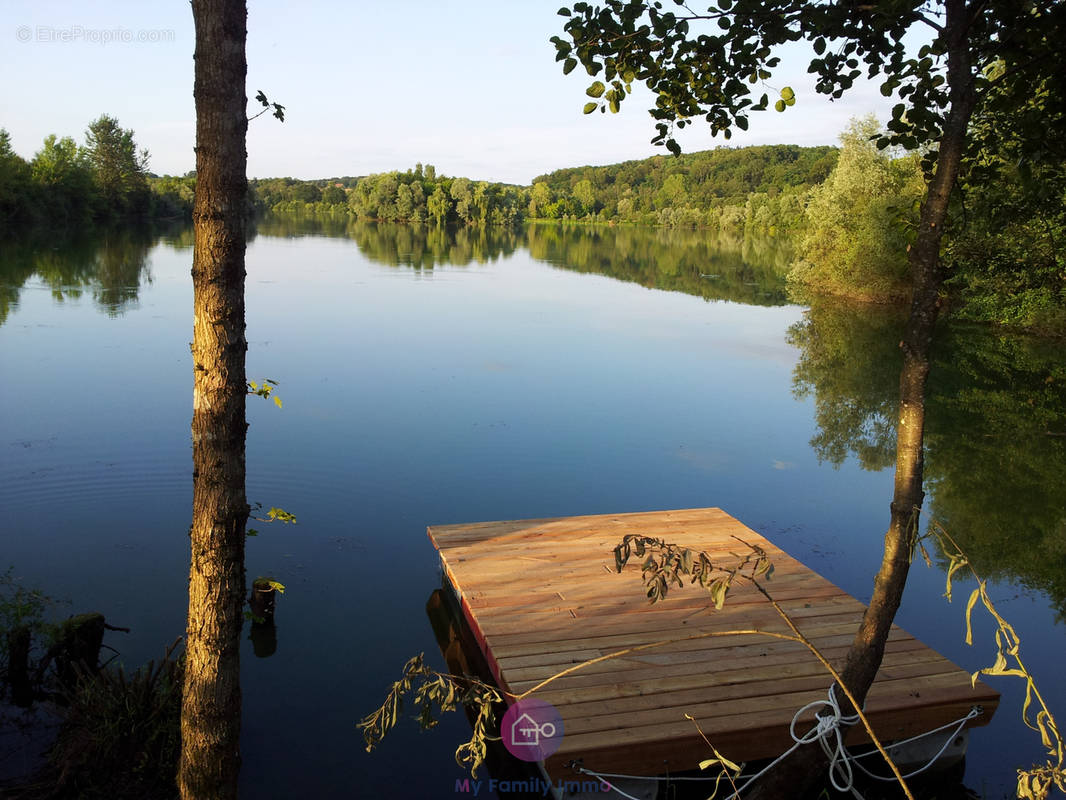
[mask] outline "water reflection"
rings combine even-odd
[[[348,231],[357,223],[346,216],[300,215],[288,215],[284,216],[271,214],[257,219],[248,227],[263,235],[280,238],[294,238],[312,236],[320,236],[350,238]]]
[[[257,223],[257,231],[263,235],[285,237],[320,235],[349,238],[355,242],[364,256],[377,263],[425,270],[444,265],[462,266],[509,257],[520,247],[525,247],[533,259],[576,272],[598,274],[656,289],[681,292],[712,300],[728,300],[745,304],[771,306],[789,303],[784,277],[792,258],[786,241],[765,239],[741,239],[713,236],[702,230],[615,226],[535,224],[521,228],[443,229],[432,226],[384,224],[326,217],[309,218],[268,216]]]
[[[820,460],[839,466],[850,455],[854,455],[865,469],[876,471],[893,466],[895,458],[895,430],[899,396],[898,382],[902,357],[898,346],[906,319],[897,311],[876,306],[858,309],[827,303],[816,303],[805,313],[804,320],[788,329],[787,339],[800,353],[793,375],[793,391],[798,398],[813,397],[818,432],[810,443]]]
[[[371,223],[354,223],[349,229],[349,236],[355,241],[363,255],[373,262],[393,266],[405,266],[420,270],[446,265],[466,266],[472,263],[481,264],[512,256],[519,245],[524,243],[521,231],[511,228],[463,228],[456,230],[447,230],[435,227],[379,225]]]
[[[356,784],[370,792],[432,797],[451,790],[457,773],[448,742],[462,741],[461,718],[431,741],[406,725],[391,748],[362,761],[350,713],[321,713],[324,686],[335,709],[370,709],[402,660],[427,647],[420,601],[438,573],[423,531],[427,522],[721,504],[811,556],[841,581],[865,590],[870,579],[860,559],[877,545],[855,542],[856,562],[839,556],[852,529],[882,525],[889,472],[860,474],[852,454],[873,470],[891,463],[898,370],[892,314],[815,308],[792,333],[796,352],[780,336],[801,310],[716,305],[563,272],[569,269],[685,291],[701,297],[744,297],[764,275],[767,289],[781,292],[775,248],[740,242],[721,255],[696,232],[574,226],[471,235],[384,226],[318,226],[345,239],[283,240],[309,230],[302,222],[262,220],[251,267],[276,280],[249,283],[250,329],[271,342],[253,341],[254,371],[286,381],[285,411],[255,403],[250,452],[253,494],[315,512],[297,541],[280,535],[255,540],[253,559],[297,584],[273,639],[243,641],[245,794],[339,796]],[[40,280],[25,285],[42,303],[24,302],[25,337],[0,328],[0,364],[38,378],[1,393],[3,501],[12,531],[4,550],[49,592],[92,598],[139,634],[126,654],[133,664],[153,656],[184,620],[188,549],[188,327],[190,240],[181,230],[163,235],[167,250],[151,255],[154,286],[140,280],[142,309],[95,326],[84,317],[108,310],[83,300],[78,315],[51,303]],[[952,328],[940,347],[930,414],[930,502],[986,572],[1042,586],[1062,607],[1062,516],[1052,492],[1063,485],[1061,421],[1061,355],[978,331]],[[1001,711],[971,772],[975,781],[999,781],[1030,754]],[[350,629],[353,607],[374,609],[383,637],[357,659],[337,659],[333,631]],[[1040,608],[1026,608],[1036,668],[1054,673],[1063,637]],[[924,626],[929,643],[957,660],[962,632],[954,622]],[[0,260],[15,297],[36,270],[33,261]],[[824,459],[848,462],[838,475],[807,460],[807,440],[816,433]],[[792,402],[787,384],[797,356],[796,382],[817,402],[817,430],[808,404]],[[78,393],[64,391],[70,376],[95,383],[91,409]],[[486,269],[447,267],[502,255],[514,248],[515,260]],[[703,262],[716,260],[740,272],[717,286]],[[93,355],[112,342],[120,347],[102,379]],[[461,280],[417,281],[429,269],[465,270]],[[382,560],[411,565],[400,579],[373,566]],[[426,318],[442,319],[441,336],[424,337]],[[681,393],[664,414],[663,386]],[[145,533],[144,508],[151,508],[158,532]],[[425,769],[408,770],[412,751]]]
[[[532,225],[527,228],[529,249],[533,258],[570,270],[604,275],[650,288],[680,292],[714,300],[727,300],[752,305],[774,306],[788,302],[784,276],[790,260],[785,243],[769,240],[733,239],[708,235],[706,231],[690,229],[642,228],[633,226]]]
[[[439,265],[465,266],[474,263],[485,263],[513,255],[517,248],[525,242],[524,233],[519,229],[504,227],[446,229],[433,226],[382,224],[360,220],[339,219],[327,217],[282,217],[270,215],[260,220],[255,228],[263,235],[291,238],[309,235],[322,235],[352,239],[367,259],[379,264],[409,267],[419,270],[430,270]]]
[[[1066,366],[1055,344],[1035,338],[999,334],[971,325],[945,323],[940,326],[927,398],[926,471],[927,506],[968,554],[979,573],[989,578],[1015,580],[1048,594],[1061,619],[1066,613],[1066,513],[1061,490],[1066,484]],[[789,341],[801,350],[794,377],[796,395],[814,397],[818,432],[810,442],[820,459],[838,465],[852,455],[868,470],[888,469],[894,461],[899,347],[902,315],[882,309],[815,304],[789,332]]]
[[[49,288],[56,303],[78,299],[88,295],[99,310],[114,318],[137,305],[140,287],[153,281],[147,257],[150,250],[161,238],[176,247],[182,246],[180,228],[161,237],[158,231],[145,228],[126,228],[106,231],[92,231],[61,239],[34,238],[0,243],[0,326],[6,321],[10,313],[18,307],[21,290],[34,275]]]
[[[776,241],[711,237],[703,230],[655,229],[630,226],[531,225],[524,228],[443,229],[432,226],[393,225],[326,217],[291,217],[267,216],[249,227],[249,241],[259,234],[274,237],[330,236],[351,239],[365,257],[376,263],[419,270],[487,263],[511,256],[524,246],[534,259],[577,272],[598,274],[656,289],[681,292],[712,300],[726,300],[753,305],[781,305],[789,302],[784,279],[791,256],[786,244]],[[159,240],[178,250],[192,247],[192,228],[180,227],[162,232],[138,229],[89,234],[58,243],[37,240],[0,246],[0,325],[18,304],[20,290],[35,274],[50,287],[57,302],[90,294],[99,309],[114,317],[136,305],[140,286],[153,280],[146,254]]]
[[[249,600],[250,629],[248,639],[252,642],[254,655],[258,658],[268,658],[275,654],[277,647],[277,634],[275,623],[276,589],[269,582],[258,579],[253,582]]]
[[[1060,614],[1066,614],[1066,512],[1060,494],[1066,482],[1066,367],[1059,348],[1035,339],[997,334],[981,328],[945,323],[940,328],[929,389],[926,458],[928,507],[970,554],[979,571],[990,578],[1016,579],[1049,595]],[[789,259],[786,249],[774,242],[716,240],[699,230],[567,225],[530,225],[523,229],[499,228],[448,230],[427,226],[388,225],[342,219],[268,217],[258,221],[248,238],[320,235],[348,238],[374,263],[418,271],[491,262],[527,248],[532,258],[562,269],[602,275],[648,287],[749,304],[774,305],[788,301],[783,275]],[[800,353],[792,381],[796,396],[813,398],[817,431],[810,443],[821,460],[838,466],[853,456],[865,470],[885,470],[894,464],[902,315],[895,310],[872,306],[855,308],[817,301],[787,336]],[[146,253],[157,240],[179,250],[191,247],[191,227],[163,231],[129,230],[88,235],[57,243],[40,240],[0,245],[0,325],[17,306],[21,289],[36,274],[58,302],[89,295],[99,311],[117,317],[136,305],[140,288],[153,280]]]
[[[440,589],[434,590],[426,602],[425,610],[442,656],[449,672],[454,675],[471,676],[489,684],[495,683],[491,671],[462,612],[458,606],[453,591],[445,579]],[[487,742],[483,768],[497,785],[522,787],[515,791],[496,790],[495,796],[514,800],[543,796],[543,791],[529,792],[521,790],[534,784],[539,787],[544,777],[534,763],[518,760],[506,750],[499,738]],[[472,729],[475,724],[477,714],[472,708],[461,706]],[[502,718],[507,706],[500,704],[493,709],[497,722]]]

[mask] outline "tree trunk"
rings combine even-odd
[[[236,798],[237,792],[241,703],[239,680],[239,646],[245,589],[244,540],[248,509],[245,493],[246,402],[244,285],[246,170],[246,8],[244,0],[192,0],[195,27],[196,185],[193,214],[194,230],[193,278],[194,292],[194,382],[192,427],[194,488],[185,677],[181,721],[182,747],[178,781],[182,798]]]
[[[946,274],[939,260],[939,249],[950,198],[966,143],[966,130],[976,102],[966,37],[969,23],[965,0],[947,0],[945,34],[948,44],[948,79],[950,91],[950,108],[940,142],[936,167],[921,208],[917,238],[909,253],[913,292],[909,319],[900,345],[904,358],[901,373],[895,480],[889,527],[885,537],[882,563],[876,577],[872,596],[841,671],[843,682],[862,704],[880,667],[891,626],[902,598],[919,523],[918,517],[923,501],[923,444],[925,417],[925,390],[930,367],[933,334],[940,307],[940,290]],[[750,798],[798,796],[823,775],[828,763],[820,747],[813,745],[802,748],[751,789]],[[839,694],[846,711],[847,701]]]

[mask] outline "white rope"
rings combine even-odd
[[[796,744],[805,744],[817,740],[826,756],[830,759],[829,768],[830,784],[839,792],[849,792],[853,790],[854,775],[841,728],[844,724],[844,731],[860,721],[860,714],[844,716],[835,696],[835,684],[829,687],[826,702],[816,701],[801,708],[794,716],[790,726],[790,734]],[[827,706],[831,714],[818,716],[815,726],[802,737],[796,737],[795,726],[801,716],[809,709],[815,709],[820,705]],[[829,740],[831,736],[835,740],[832,745]]]
[[[735,800],[756,780],[766,774],[800,747],[817,741],[829,759],[829,775],[832,786],[838,791],[852,794],[858,798],[862,798],[854,787],[853,763],[870,778],[888,782],[897,781],[895,776],[881,776],[874,774],[858,763],[859,759],[881,754],[875,750],[855,756],[847,752],[841,726],[849,727],[860,721],[859,715],[844,715],[835,694],[835,686],[830,686],[826,700],[814,701],[800,708],[793,717],[789,729],[794,744],[763,769],[751,776],[737,775],[737,779],[747,777],[744,783],[724,800]],[[905,780],[928,770],[943,754],[969,721],[981,715],[980,707],[974,707],[962,718],[909,738],[891,743],[894,748],[955,727],[938,752],[923,766],[903,776]],[[638,800],[609,782],[606,778],[657,781],[701,781],[720,780],[716,777],[662,776],[645,776],[595,772],[574,764],[576,771],[597,778],[611,789],[629,800]],[[815,725],[806,733],[798,736],[796,726],[803,715],[809,710],[830,711],[817,716]]]
[[[835,686],[830,686],[826,701],[815,701],[804,706],[797,711],[790,725],[790,734],[794,742],[791,747],[768,765],[753,776],[725,799],[734,800],[755,781],[767,773],[803,745],[819,741],[823,750],[830,759],[829,775],[831,784],[840,792],[853,792],[853,775],[843,742],[843,737],[839,729],[842,722],[853,724],[859,720],[858,715],[850,716],[842,715],[835,693]],[[796,725],[802,715],[809,710],[823,707],[827,706],[832,713],[828,715],[818,717],[815,725],[805,735],[797,736],[795,729]],[[836,738],[836,748],[831,748],[827,740],[832,734]],[[840,769],[844,780],[841,784],[837,782],[836,769]]]
[[[954,722],[948,723],[937,728],[911,738],[892,743],[890,747],[897,747],[951,728],[955,728],[938,752],[924,765],[903,776],[904,779],[908,779],[924,772],[933,766],[949,747],[955,738],[963,729],[968,721],[977,717],[983,713],[975,706],[966,716]],[[895,776],[881,776],[873,773],[857,762],[861,759],[874,754],[880,755],[878,751],[874,750],[857,756],[849,756],[850,760],[865,774],[872,779],[888,782],[893,782],[897,780]]]

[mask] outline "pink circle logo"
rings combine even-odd
[[[563,737],[563,724],[561,716],[556,708],[547,702],[535,698],[519,699],[505,711],[501,724],[501,737],[505,746],[510,753],[521,760],[533,762],[544,760],[557,750]]]

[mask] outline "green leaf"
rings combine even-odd
[[[786,103],[782,100],[778,99],[775,103],[774,107],[776,111],[780,112],[784,112],[786,108]]]
[[[297,521],[294,515],[280,508],[272,507],[267,514],[270,521],[278,521],[285,523],[296,524]]]
[[[585,104],[583,108],[583,114],[589,114],[596,110],[598,104],[594,102],[590,102]]]
[[[736,121],[736,125],[742,130],[748,130],[749,123],[747,117],[737,117]]]
[[[575,69],[577,65],[577,60],[571,57],[565,60],[563,66],[563,74],[566,75]]]
[[[564,17],[570,17],[571,13],[570,9],[566,7],[562,7],[558,9],[557,14]]]
[[[609,108],[612,113],[618,113],[620,106],[619,100],[617,98],[612,98],[609,102]]]
[[[603,95],[606,88],[602,82],[596,80],[586,91],[586,93],[589,97],[598,98]]]
[[[787,103],[795,99],[795,93],[791,87],[785,86],[781,91],[781,98]]]

